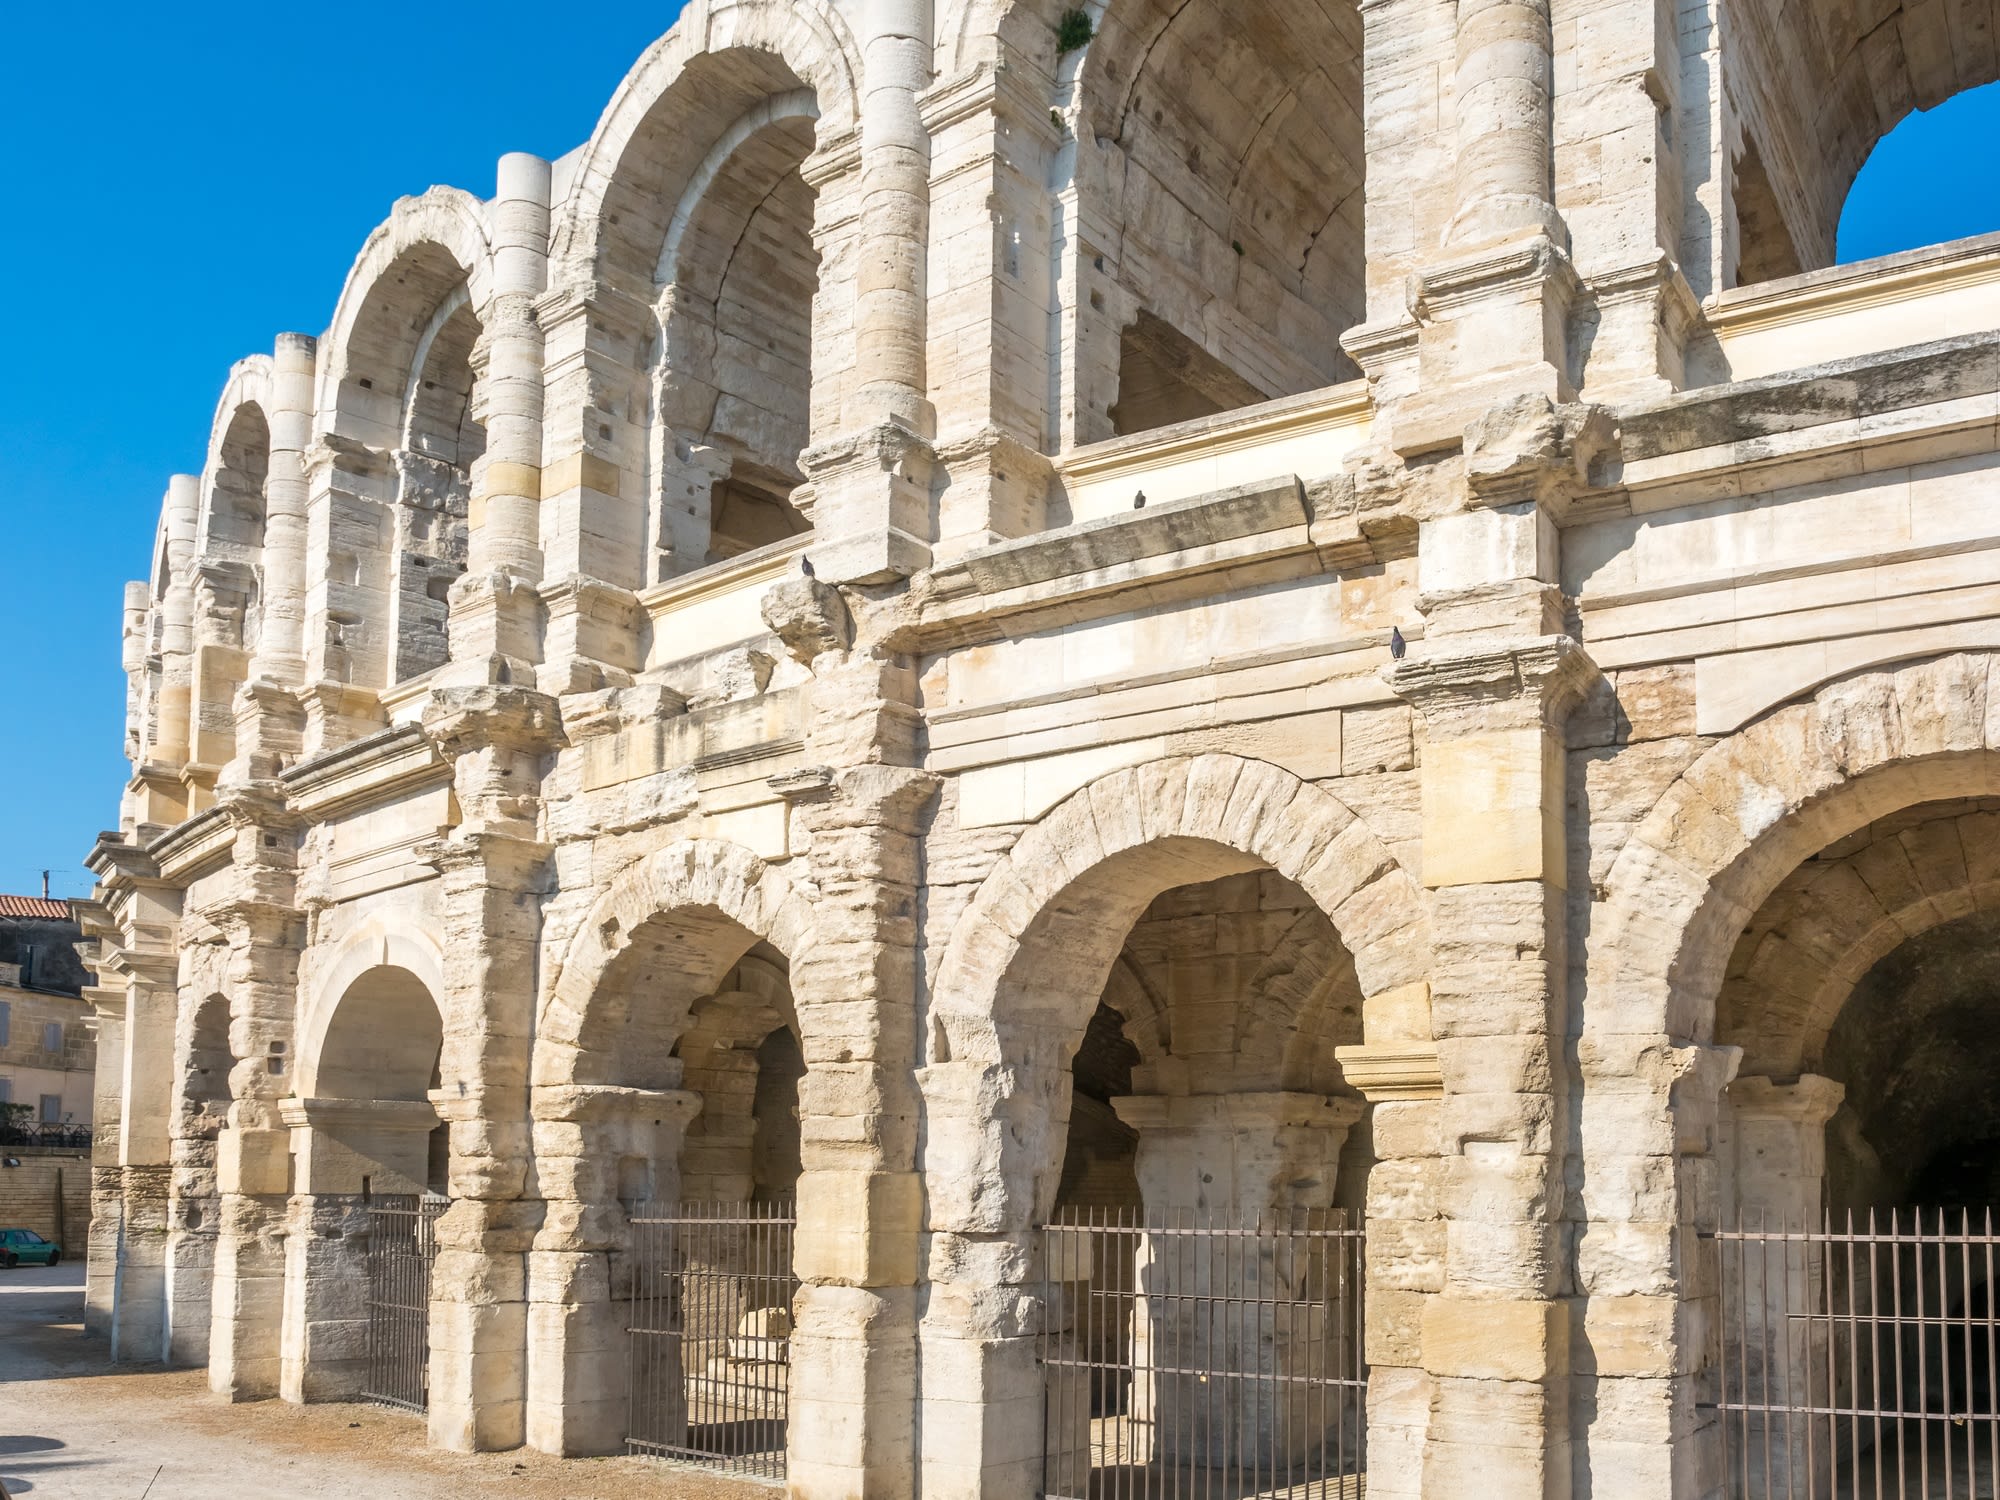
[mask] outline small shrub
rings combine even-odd
[[[1085,46],[1094,38],[1094,26],[1088,13],[1081,8],[1070,8],[1063,13],[1058,23],[1057,32],[1058,56],[1064,56]]]

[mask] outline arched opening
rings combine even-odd
[[[234,755],[234,697],[246,677],[257,644],[262,598],[262,557],[271,438],[266,414],[256,401],[243,401],[235,407],[214,454],[200,528],[196,573],[194,761],[201,766],[220,766]]]
[[[1356,1243],[1328,1231],[1364,1216],[1368,1153],[1364,1100],[1344,1087],[1333,1049],[1362,1042],[1361,997],[1352,961],[1326,917],[1295,883],[1265,868],[1167,889],[1132,924],[1071,1064],[1071,1105],[1052,1215],[1053,1243],[1077,1250],[1059,1274],[1070,1307],[1066,1344],[1090,1379],[1053,1382],[1052,1409],[1089,1410],[1088,1469],[1083,1442],[1049,1455],[1064,1493],[1081,1480],[1238,1493],[1245,1483],[1286,1474],[1304,1482],[1363,1472],[1358,1305],[1340,1296],[1357,1288]]]
[[[1881,221],[1882,238],[1864,244],[1842,222],[1866,163],[1878,155],[1886,168],[1907,155],[1889,138],[1926,133],[1922,114],[2000,79],[1994,48],[1947,7],[1892,3],[1864,14],[1825,0],[1817,0],[1781,17],[1776,6],[1727,35],[1732,55],[1725,115],[1729,128],[1721,165],[1728,191],[1729,215],[1720,266],[1724,286],[1737,287],[1830,266],[1836,262],[1928,244],[1977,229],[1951,229],[1917,238],[1889,212]],[[1982,181],[1965,173],[1966,147],[1984,138],[1974,133],[1934,161],[1938,177],[1912,176],[1937,183],[1943,196],[1968,207],[1986,197],[1986,228],[2000,223],[1993,198],[1978,191]],[[1779,46],[1779,39],[1796,35],[1810,38],[1806,46]],[[1930,123],[1943,126],[1959,111],[1955,107]],[[1991,105],[1965,114],[1994,119]]]
[[[1725,1094],[1721,1141],[1724,1227],[1723,1288],[1739,1321],[1725,1335],[1723,1385],[1747,1401],[1770,1401],[1789,1418],[1742,1412],[1735,1428],[1737,1466],[1755,1474],[1771,1454],[1774,1494],[1788,1483],[1817,1495],[1868,1497],[1955,1467],[1968,1478],[1990,1463],[2000,1407],[1987,1351],[1996,1334],[1991,1265],[2000,1158],[2000,1033],[1991,1022],[2000,970],[2000,803],[1985,797],[1916,803],[1871,821],[1802,861],[1763,900],[1735,943],[1717,1006],[1717,1040],[1744,1049],[1737,1077]],[[1735,1493],[1764,1494],[1763,1480],[1737,1476]]]
[[[220,1194],[217,1173],[217,1138],[227,1122],[231,1098],[230,1012],[227,998],[219,993],[205,997],[185,1024],[178,1051],[170,1146],[172,1170],[167,1247],[169,1358],[175,1364],[200,1365],[207,1362],[210,1335],[212,1279],[220,1217]]]
[[[1079,274],[1079,442],[1133,433],[1355,378],[1338,337],[1364,317],[1362,26],[1358,7],[1341,0],[1302,5],[1269,0],[1231,6],[1212,0],[1114,0],[1080,59],[1080,104],[1075,126],[1079,192],[1088,203],[1075,252]]]
[[[2000,83],[1991,83],[1965,91],[1905,118],[1874,145],[1843,204],[1837,239],[1837,261],[1848,262],[2000,232],[2000,195],[1985,176],[1965,170],[1990,141],[2000,136]]]
[[[1218,754],[1111,774],[1070,798],[1025,832],[957,922],[936,980],[928,1033],[924,1167],[936,1282],[922,1337],[939,1359],[967,1361],[992,1394],[1031,1389],[1045,1447],[1031,1463],[987,1453],[978,1467],[1007,1493],[1122,1483],[1238,1494],[1259,1475],[1346,1484],[1364,1471],[1360,1225],[1335,1218],[1363,1204],[1371,1188],[1374,1123],[1380,1112],[1429,1109],[1416,1091],[1371,1108],[1346,1083],[1339,1049],[1363,1038],[1369,1005],[1415,1049],[1429,1043],[1425,908],[1406,873],[1353,814],[1328,795],[1265,763]],[[996,1338],[958,1306],[991,1295],[956,1265],[973,1263],[1040,1307],[1040,1344]],[[1424,1168],[1412,1148],[1391,1177],[1401,1198]],[[971,1396],[940,1395],[939,1421]],[[1405,1205],[1368,1203],[1396,1218]]]
[[[338,396],[342,434],[364,444],[374,456],[353,461],[368,477],[346,501],[373,525],[336,528],[329,565],[332,613],[350,682],[390,687],[432,670],[448,660],[448,589],[467,568],[472,475],[486,448],[485,429],[476,416],[474,354],[481,330],[464,267],[443,245],[425,241],[411,247],[371,283],[349,329]],[[379,640],[363,622],[381,621]]]
[[[284,1101],[283,1117],[292,1130],[293,1193],[287,1254],[283,1392],[294,1400],[344,1400],[366,1395],[420,1408],[428,1307],[428,1261],[421,1264],[421,1284],[384,1299],[371,1257],[403,1253],[405,1219],[412,1242],[421,1237],[419,1199],[445,1192],[449,1139],[429,1095],[438,1084],[443,1031],[440,1009],[426,981],[406,968],[382,963],[355,976],[336,1000],[300,1078],[301,1095]],[[386,1388],[385,1373],[408,1380],[407,1388]],[[398,1244],[374,1243],[375,1235],[394,1231]]]
[[[532,1349],[537,1318],[548,1317],[548,1373],[530,1379],[541,1403],[536,1422],[556,1450],[571,1454],[646,1451],[782,1477],[792,1302],[791,1228],[802,1162],[800,1087],[807,1068],[789,976],[795,928],[760,893],[777,878],[728,846],[686,845],[664,851],[627,877],[643,894],[627,893],[579,939],[592,952],[570,956],[538,1039],[534,1099],[539,1174],[549,1206],[534,1252],[574,1282],[569,1306],[530,1307]],[[730,891],[726,910],[707,892]]]
[[[816,101],[786,65],[768,54],[747,51],[702,57],[658,104],[627,156],[666,195],[664,221],[657,206],[645,215],[646,230],[658,226],[650,278],[660,332],[647,352],[653,413],[649,581],[662,580],[801,536],[810,526],[795,500],[804,481],[799,458],[811,440],[814,387],[814,307],[821,259],[815,220],[816,195],[801,169],[815,147]]]

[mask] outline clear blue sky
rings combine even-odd
[[[441,181],[490,194],[496,157],[511,149],[555,156],[582,142],[632,60],[672,23],[678,4],[595,9],[572,25],[548,25],[548,8],[495,0],[449,6],[354,0],[336,9],[219,3],[172,7],[112,1],[83,27],[63,7],[18,7],[0,61],[0,136],[8,145],[11,211],[0,239],[0,281],[14,292],[0,338],[0,455],[4,453],[10,578],[0,593],[0,702],[10,710],[0,743],[0,892],[32,892],[49,866],[57,895],[88,892],[82,860],[96,831],[113,822],[123,778],[119,615],[121,582],[144,575],[165,477],[200,469],[212,408],[230,363],[286,330],[321,331],[356,250],[396,197]],[[1871,164],[1841,234],[1844,258],[2000,227],[2000,191],[1969,191],[1968,154],[1987,160],[2000,133],[2000,92],[1989,88],[1906,124]],[[1957,144],[1900,149],[1923,131]]]

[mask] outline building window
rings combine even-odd
[[[63,1049],[63,1025],[57,1021],[43,1025],[43,1049],[53,1053],[60,1053]]]
[[[13,1079],[0,1076],[0,1105],[12,1103],[12,1089]]]
[[[10,1037],[11,1002],[0,1001],[0,1048],[8,1045]]]
[[[39,1118],[42,1123],[60,1123],[62,1118],[62,1096],[45,1094],[40,1096],[40,1107]]]

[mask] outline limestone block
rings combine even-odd
[[[802,1280],[858,1287],[909,1286],[916,1281],[924,1200],[921,1178],[910,1173],[812,1171],[801,1177],[798,1190],[799,1220],[794,1247],[794,1268]]]
[[[1565,866],[1561,812],[1562,748],[1539,729],[1521,729],[1429,742],[1423,784],[1425,883],[1430,888],[1545,879],[1562,885]]]

